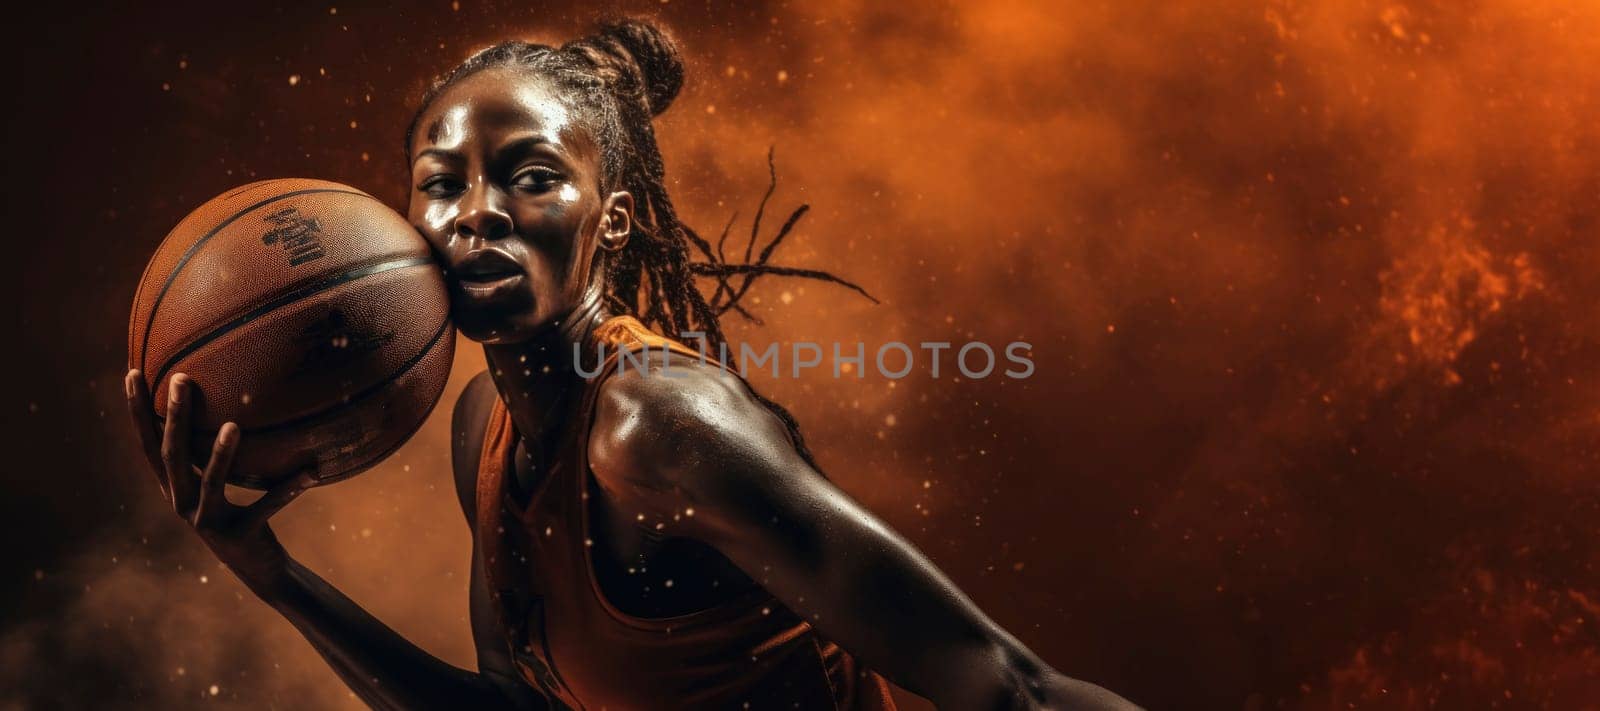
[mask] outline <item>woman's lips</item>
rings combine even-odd
[[[494,298],[513,291],[525,276],[519,273],[496,275],[458,275],[455,281],[458,290],[470,297],[477,299],[485,299]]]
[[[492,249],[484,249],[467,254],[451,271],[456,288],[467,296],[480,299],[499,296],[515,288],[525,275],[520,266],[509,256]]]

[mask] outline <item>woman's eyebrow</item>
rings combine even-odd
[[[572,158],[564,145],[542,134],[534,134],[515,138],[507,141],[496,150],[491,162],[503,168],[511,168],[511,164],[535,155],[544,155],[554,160],[562,170],[573,170]]]
[[[448,161],[452,161],[459,160],[461,156],[456,152],[439,148],[430,148],[419,151],[412,164],[425,157],[432,157]]]
[[[559,144],[552,141],[546,136],[542,134],[533,134],[512,139],[501,145],[494,153],[501,156],[526,154],[540,148],[547,148],[550,152],[560,155],[562,151]]]

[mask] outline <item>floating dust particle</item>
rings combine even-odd
[[[300,83],[301,77],[297,74],[293,74],[288,77],[288,82],[290,86],[296,86]]]

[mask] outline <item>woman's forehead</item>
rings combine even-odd
[[[511,133],[538,133],[555,143],[585,142],[587,131],[581,131],[569,105],[561,99],[552,83],[532,72],[506,68],[492,68],[482,70],[456,81],[439,94],[420,119],[420,139],[414,149],[430,148],[456,150],[473,140],[495,144],[498,138]]]

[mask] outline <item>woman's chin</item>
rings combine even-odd
[[[531,339],[552,326],[548,319],[540,320],[531,312],[509,314],[499,309],[491,313],[484,310],[452,308],[452,319],[458,332],[469,340],[486,345],[500,345],[523,342]]]
[[[520,323],[521,319],[500,309],[476,309],[452,307],[452,319],[458,332],[469,340],[486,345],[500,344],[517,342],[525,339],[526,333],[530,330]]]
[[[463,327],[458,325],[457,329],[460,334],[471,341],[486,345],[502,345],[521,342],[529,339],[523,329],[501,327],[499,328],[484,326]]]

